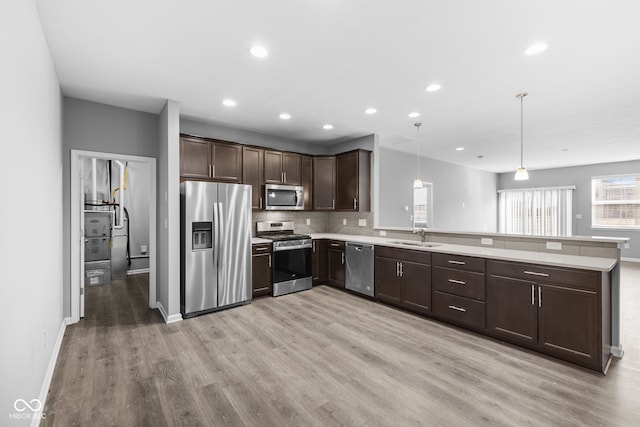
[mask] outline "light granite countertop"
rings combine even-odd
[[[327,239],[340,240],[348,242],[364,243],[431,252],[470,256],[527,263],[542,264],[552,266],[607,272],[612,270],[618,262],[616,258],[608,258],[572,255],[496,248],[438,243],[432,243],[432,247],[409,245],[393,242],[411,242],[416,243],[416,241],[370,236],[324,233],[311,234],[312,239]]]

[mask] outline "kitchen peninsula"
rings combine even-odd
[[[574,237],[555,239],[553,247],[561,247],[564,242],[569,253],[547,251],[546,239],[519,236],[520,246],[537,242],[538,250],[521,250],[508,248],[519,246],[513,243],[500,244],[499,239],[505,235],[484,235],[429,232],[429,242],[419,242],[413,235],[399,233],[396,238],[329,233],[311,233],[318,250],[327,250],[326,242],[335,243],[337,252],[342,250],[338,243],[351,242],[375,245],[375,300],[433,318],[595,370],[606,373],[612,356],[623,356],[619,341],[619,245],[628,241],[623,238]],[[325,264],[315,267],[314,271],[325,272],[327,277],[313,278],[339,288],[344,288],[343,274],[332,274],[337,269],[344,268],[344,256],[328,257],[314,254],[314,262]],[[503,247],[486,246],[487,239]]]

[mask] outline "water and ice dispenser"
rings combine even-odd
[[[192,222],[192,250],[197,250],[212,249],[212,222]]]

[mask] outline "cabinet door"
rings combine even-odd
[[[312,202],[313,192],[313,184],[312,186],[313,178],[312,157],[308,156],[301,156],[302,170],[302,185],[304,189],[304,210],[312,210],[313,208]]]
[[[397,259],[393,259],[380,257],[375,257],[375,290],[376,298],[380,301],[386,302],[398,305],[401,303],[401,290],[402,292],[401,280],[399,276],[399,262]]]
[[[189,138],[181,138],[180,143],[180,176],[183,178],[195,178],[206,179],[210,178],[211,152],[211,146],[210,142],[202,140]]]
[[[271,253],[264,253],[262,254],[256,254],[252,256],[252,283],[253,297],[272,295],[272,257]]]
[[[347,211],[365,212],[370,210],[370,152],[363,150],[355,150],[355,151],[344,153],[336,156],[336,200],[335,209]]]
[[[302,185],[302,174],[301,159],[301,155],[293,153],[283,153],[282,158],[282,170],[284,173],[284,178],[283,183],[290,185]]]
[[[345,256],[344,251],[340,249],[328,249],[328,267],[327,276],[328,278],[327,283],[332,286],[340,288],[345,288],[345,264],[344,266]]]
[[[503,277],[488,276],[486,286],[487,327],[489,332],[511,342],[537,346],[538,336],[537,299],[535,282]]]
[[[247,184],[252,186],[252,209],[257,210],[262,209],[263,205],[262,203],[263,169],[264,150],[251,147],[243,147],[242,152],[243,166],[242,183]]]
[[[314,240],[312,250],[312,279],[314,285],[325,283],[327,279],[327,248],[325,240]]]
[[[240,145],[221,142],[214,142],[213,145],[212,161],[213,165],[213,178],[217,181],[221,181],[235,183],[240,183],[242,175],[242,148]]]
[[[335,157],[330,156],[326,157],[314,157],[313,162],[313,210],[333,210],[335,206]]]
[[[431,266],[423,264],[401,261],[401,268],[400,270],[402,282],[402,305],[410,309],[422,312],[431,312]]]
[[[598,294],[594,291],[575,289],[555,285],[539,283],[539,309],[539,344],[542,351],[569,361],[600,369],[599,344],[600,330],[599,332]]]
[[[358,155],[356,151],[336,156],[336,210],[356,210],[358,197]]]
[[[283,181],[283,159],[282,152],[276,151],[271,151],[265,150],[264,155],[264,183],[281,184]]]

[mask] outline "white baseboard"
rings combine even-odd
[[[56,364],[67,325],[73,323],[70,317],[63,319],[51,356],[40,391],[39,398],[41,405],[39,410],[35,412],[31,420],[31,427],[38,427],[43,416],[43,412],[46,402],[46,400],[54,372]]]
[[[612,346],[611,348],[611,352],[614,357],[618,358],[622,358],[624,354],[624,352],[621,346]]]
[[[156,304],[159,311],[167,324],[176,322],[181,321],[183,320],[181,315],[179,314],[168,315],[165,309],[160,301],[159,300]]]
[[[640,263],[640,259],[638,258],[621,257],[620,259],[621,261],[632,262],[636,262]]]

